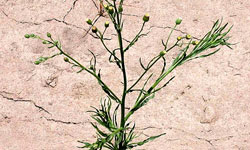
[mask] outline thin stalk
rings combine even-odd
[[[148,71],[149,69],[150,71],[150,68],[162,57],[159,57],[148,67],[136,81],[127,91],[128,93],[136,84],[137,86],[137,84]]]
[[[97,35],[101,41],[101,42],[106,50],[117,60],[120,61],[120,59],[111,52],[104,42],[103,37],[103,35],[99,36],[97,33]]]
[[[60,47],[57,46],[59,45],[56,45],[57,49],[64,55],[76,63],[81,69],[85,70],[93,76],[107,89],[112,95],[113,96],[120,102],[121,102],[120,100],[112,91],[98,76],[99,75],[97,75],[85,67],[69,55],[64,52]]]
[[[128,93],[131,89],[132,91],[132,89],[136,84],[137,86],[137,84],[142,78],[151,68],[153,66],[155,66],[153,65],[159,61],[161,57],[158,57],[151,65],[146,68],[146,69],[142,74],[130,88],[129,87],[127,91]],[[167,52],[174,48],[176,45],[177,47],[178,42],[178,40],[174,45],[167,50],[165,51]]]
[[[139,37],[144,28],[146,22],[143,22],[143,24],[140,30],[135,37],[124,50],[126,52],[129,48],[135,44],[136,40],[138,40]]]
[[[167,48],[167,45],[170,38],[173,32],[177,26],[177,24],[175,24],[174,29],[173,27],[169,35],[165,45],[165,49],[164,50],[168,49]]]

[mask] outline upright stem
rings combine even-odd
[[[118,11],[116,5],[114,0],[114,7],[117,19],[117,26],[115,26],[116,32],[117,30],[119,45],[121,57],[121,64],[123,76],[123,91],[121,103],[121,119],[120,128],[124,128],[125,124],[125,103],[127,91],[127,79],[126,72],[125,61],[124,54],[125,52],[123,48],[122,34],[120,33],[122,32],[120,19]],[[119,150],[124,150],[123,145],[122,146],[124,139],[124,131],[122,131],[120,135],[122,139],[120,143],[119,144]]]
[[[123,76],[123,86],[124,86],[122,98],[121,105],[121,122],[120,127],[123,128],[124,128],[125,122],[124,118],[125,116],[125,102],[127,91],[126,93],[127,89],[127,81],[126,70],[125,66],[124,53],[123,49],[122,38],[121,31],[118,31],[118,37],[120,48],[121,57],[121,61]]]
[[[123,49],[122,38],[121,31],[118,31],[118,37],[120,48],[121,57],[121,61],[123,76],[123,83],[124,87],[123,92],[121,104],[121,122],[120,127],[123,128],[125,124],[124,115],[125,117],[125,102],[127,87],[127,82],[126,71],[125,64],[124,53]]]

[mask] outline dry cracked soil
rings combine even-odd
[[[195,60],[187,63],[173,71],[169,77],[175,76],[174,80],[163,90],[158,93],[155,98],[133,116],[130,120],[136,122],[136,130],[142,140],[150,135],[166,133],[166,135],[139,148],[146,150],[250,150],[250,43],[250,14],[250,0],[244,0],[124,0],[124,27],[123,32],[125,45],[127,40],[131,40],[142,24],[142,17],[147,11],[150,15],[150,21],[146,25],[144,32],[149,32],[148,37],[142,37],[126,55],[127,70],[130,85],[142,72],[138,60],[141,56],[143,63],[147,61],[162,50],[161,39],[165,40],[177,17],[183,17],[183,22],[174,33],[170,43],[174,43],[176,37],[188,33],[199,39],[210,29],[214,21],[221,18],[225,21],[234,26],[230,34],[232,37],[230,41],[238,44],[233,46],[233,50],[223,46],[221,51],[210,57]],[[87,66],[91,55],[88,50],[92,50],[97,56],[97,66],[102,69],[103,80],[116,92],[120,94],[122,74],[114,65],[108,63],[108,54],[102,46],[100,41],[89,32],[89,27],[85,22],[85,18],[94,18],[98,15],[97,2],[93,0],[0,0],[0,128],[0,150],[77,150],[80,145],[76,140],[85,140],[89,142],[95,140],[95,131],[89,123],[93,121],[87,112],[93,106],[98,107],[100,99],[104,94],[94,78],[85,72],[76,73],[76,69],[63,61],[63,57],[59,56],[37,66],[33,63],[38,57],[51,55],[55,53],[57,49],[49,49],[38,40],[27,39],[23,38],[26,33],[33,33],[45,38],[48,31],[53,37],[60,40],[66,52]],[[117,37],[112,27],[107,32],[107,40],[108,46],[113,47],[117,46]],[[103,24],[108,18],[104,15],[97,20],[96,26],[103,30]],[[177,54],[178,50],[169,53],[167,63]],[[128,100],[127,107],[131,107],[134,98],[132,94]],[[161,64],[157,64],[151,72],[158,72]]]

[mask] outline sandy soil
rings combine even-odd
[[[142,23],[141,17],[147,12],[151,15],[151,21],[146,25],[145,32],[150,31],[149,35],[140,39],[136,45],[126,54],[128,76],[131,84],[142,71],[138,63],[139,56],[145,62],[162,50],[161,39],[166,39],[170,27],[174,25],[176,17],[183,17],[183,22],[175,33],[174,37],[188,33],[198,38],[202,37],[210,28],[215,20],[223,17],[224,21],[234,25],[231,35],[231,42],[239,42],[231,50],[225,47],[214,56],[190,62],[176,69],[169,77],[176,76],[176,78],[150,102],[131,119],[137,122],[137,131],[145,138],[149,135],[154,135],[165,132],[166,135],[138,149],[156,150],[250,150],[250,48],[249,44],[250,38],[250,0],[182,0],[125,0],[124,12],[125,16],[124,37],[129,40],[135,35]],[[32,33],[46,37],[46,32],[52,33],[53,37],[61,40],[64,48],[68,53],[84,64],[88,64],[90,55],[88,48],[97,54],[98,67],[102,68],[103,79],[117,93],[121,92],[120,88],[121,73],[115,69],[116,65],[108,64],[108,54],[99,41],[87,33],[89,27],[85,22],[85,18],[94,18],[98,12],[92,0],[11,0],[0,0],[0,7],[0,136],[0,150],[74,150],[79,144],[77,140],[93,141],[96,133],[90,125],[91,119],[86,111],[92,106],[98,106],[100,98],[104,95],[94,78],[84,72],[76,75],[76,70],[72,69],[70,65],[64,62],[61,56],[55,58],[37,66],[32,63],[39,57],[55,54],[56,49],[49,49],[38,40],[25,39],[23,34]],[[111,27],[106,36],[114,40],[109,43],[111,47],[117,45],[116,37]],[[102,17],[97,21],[97,26],[102,28],[104,22],[108,18]],[[133,104],[133,95],[131,95],[128,102],[128,108]],[[176,51],[169,54],[170,58],[178,52]],[[160,67],[155,67],[152,71],[158,71]],[[170,42],[174,42],[174,38]]]

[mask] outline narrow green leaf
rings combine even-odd
[[[167,133],[164,133],[156,136],[152,136],[143,141],[135,143],[132,143],[128,145],[130,148],[136,147],[137,146],[141,146],[153,140],[155,140],[155,139],[160,137],[166,134]]]

